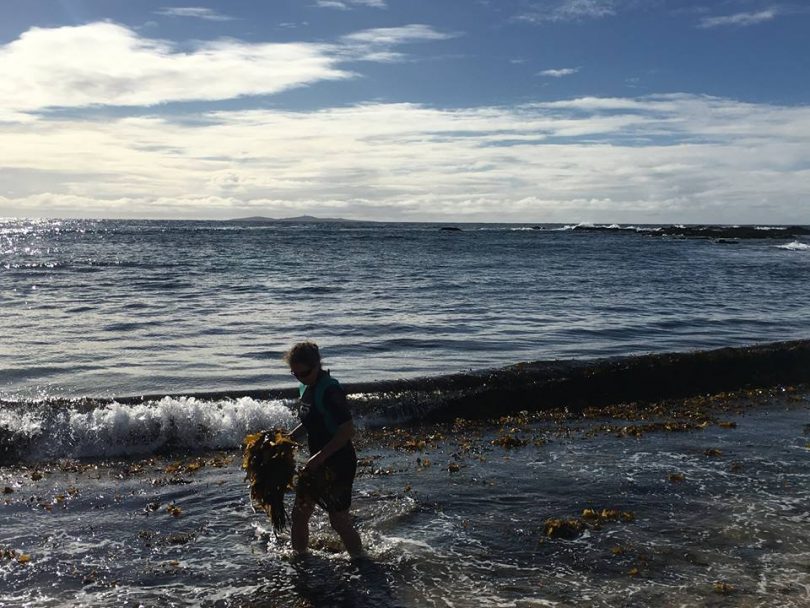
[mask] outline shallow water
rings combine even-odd
[[[313,521],[313,557],[297,562],[289,553],[286,537],[275,539],[265,516],[252,511],[236,452],[209,453],[198,471],[187,467],[196,460],[153,457],[145,461],[83,462],[71,466],[17,465],[0,469],[0,487],[12,488],[1,508],[4,546],[31,556],[27,565],[8,558],[0,561],[4,606],[120,605],[211,606],[470,606],[516,607],[543,606],[807,606],[810,602],[810,457],[808,429],[810,394],[773,398],[764,405],[750,406],[743,400],[718,417],[737,428],[710,425],[701,430],[617,437],[615,432],[586,433],[607,424],[622,426],[632,421],[594,420],[537,421],[520,425],[514,434],[529,444],[510,450],[490,443],[513,425],[419,429],[427,442],[423,450],[405,450],[382,438],[393,433],[369,430],[360,442],[361,465],[353,507],[370,560],[354,563],[343,555],[322,514]],[[545,537],[544,523],[547,518],[579,516],[584,508],[612,508],[634,513],[633,521],[609,521],[571,540]],[[714,589],[719,581],[734,586],[728,595]],[[35,468],[51,471],[35,482],[31,476]],[[167,509],[171,504],[181,509],[176,518]],[[669,480],[678,472],[684,481]]]

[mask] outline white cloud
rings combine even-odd
[[[407,58],[404,54],[390,50],[394,46],[411,43],[447,40],[455,37],[459,34],[441,32],[428,25],[420,24],[411,24],[406,26],[386,28],[377,28],[360,31],[342,37],[341,41],[345,47],[340,52],[349,60],[358,60],[388,63],[401,61]]]
[[[424,41],[451,39],[457,35],[438,31],[430,26],[422,24],[412,24],[407,26],[384,28],[376,28],[357,32],[347,35],[342,38],[345,42],[380,45],[392,45]]]
[[[20,120],[23,113],[56,107],[74,108],[101,105],[124,106],[151,106],[168,102],[221,100],[251,95],[268,95],[322,81],[352,78],[353,74],[338,65],[343,62],[353,60],[389,62],[403,58],[390,47],[400,44],[443,39],[451,36],[419,24],[398,27],[367,30],[348,35],[336,44],[304,43],[250,43],[232,39],[198,42],[190,47],[163,40],[147,38],[121,25],[104,22],[72,27],[32,28],[10,43],[0,47],[0,120]]]
[[[621,0],[544,0],[540,2],[533,2],[530,9],[517,17],[520,20],[536,23],[570,21],[578,21],[588,19],[596,19],[615,15],[623,4]]]
[[[579,72],[580,68],[570,68],[550,69],[544,70],[538,73],[538,75],[548,77],[559,78],[575,74],[575,73]]]
[[[320,81],[350,78],[351,74],[338,68],[336,58],[322,45],[303,43],[269,44],[253,44],[232,40],[201,42],[193,49],[182,51],[170,42],[145,38],[122,26],[110,23],[94,23],[89,25],[51,29],[32,28],[15,41],[0,48],[0,106],[8,112],[36,111],[48,107],[81,107],[95,105],[149,106],[171,101],[227,99],[247,95],[271,94]]]
[[[712,17],[705,17],[701,19],[699,27],[704,28],[725,27],[723,26],[741,27],[755,25],[773,20],[777,16],[777,12],[774,8],[753,13],[751,12],[744,12],[726,16]]]
[[[308,112],[261,110],[199,114],[178,122],[155,116],[100,120],[42,120],[24,125],[0,125],[0,161],[7,184],[0,202],[0,215],[65,215],[175,217],[228,217],[245,214],[294,215],[305,213],[386,219],[554,221],[810,222],[810,106],[784,107],[689,95],[672,95],[636,98],[586,98],[511,107],[482,107],[447,110],[411,104],[370,104]]]
[[[210,8],[196,7],[163,7],[154,13],[166,16],[195,18],[212,21],[230,21],[234,18],[218,13]]]
[[[349,10],[350,7],[344,2],[336,0],[317,0],[316,5],[321,8],[329,8],[343,10]]]
[[[350,10],[354,7],[359,6],[364,6],[383,9],[387,7],[385,0],[316,0],[316,6],[323,8],[329,8],[343,10]]]

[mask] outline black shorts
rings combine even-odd
[[[298,498],[317,504],[329,513],[335,513],[349,510],[351,504],[352,488],[357,466],[356,459],[333,463],[326,463],[314,472],[304,474],[299,477],[296,493]]]

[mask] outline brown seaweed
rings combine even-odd
[[[13,560],[19,562],[17,563],[26,564],[31,561],[31,556],[27,554],[8,548],[0,549],[0,559],[5,560]]]
[[[584,522],[576,518],[550,518],[545,521],[544,529],[544,533],[547,537],[552,538],[574,539],[582,533],[586,526]]]
[[[287,490],[292,489],[293,480],[295,473],[295,449],[299,446],[279,429],[272,429],[248,435],[243,442],[243,467],[246,471],[246,479],[250,482],[251,497],[255,505],[267,513],[271,520],[274,531],[279,532],[286,527],[287,517],[284,506],[284,495]]]
[[[600,509],[586,508],[582,510],[581,517],[553,518],[547,519],[544,524],[544,536],[551,538],[560,538],[570,540],[576,538],[587,529],[598,530],[604,523],[617,521],[630,522],[635,520],[634,512],[606,508]],[[614,554],[619,555],[615,550]]]

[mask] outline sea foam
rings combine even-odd
[[[290,428],[296,423],[291,409],[281,400],[265,401],[246,398],[213,401],[187,397],[165,397],[161,400],[132,405],[125,405],[114,401],[87,411],[74,407],[50,408],[44,407],[25,410],[0,411],[0,446],[14,460],[34,461],[70,458],[114,457],[149,454],[165,450],[205,450],[238,448],[247,433],[278,426]]]
[[[776,246],[776,248],[788,250],[793,251],[805,251],[810,250],[810,244],[804,243],[797,241],[793,241],[790,243]]]

